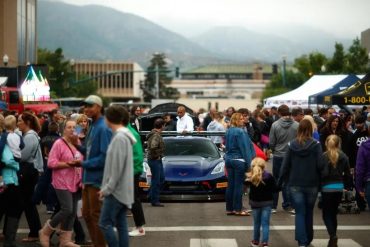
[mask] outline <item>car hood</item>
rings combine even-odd
[[[166,181],[188,181],[201,180],[206,179],[206,177],[214,168],[218,163],[223,162],[222,159],[216,159],[206,158],[199,156],[167,156],[162,159]]]

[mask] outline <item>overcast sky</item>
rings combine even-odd
[[[360,37],[360,32],[370,28],[370,0],[56,0],[78,5],[95,4],[108,6],[124,12],[132,13],[141,16],[165,27],[173,31],[189,36],[196,34],[213,26],[232,26],[242,26],[252,30],[259,30],[262,32],[271,32],[275,26],[287,26],[292,24],[305,25],[329,32],[341,38],[349,38]]]

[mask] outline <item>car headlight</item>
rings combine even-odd
[[[221,173],[225,173],[224,172],[225,163],[223,162],[219,162],[221,163],[217,164],[211,173],[212,175]]]

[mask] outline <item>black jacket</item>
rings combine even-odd
[[[330,162],[327,153],[324,153],[322,158],[323,162],[323,168],[321,176],[321,182],[322,186],[329,185],[327,184],[339,183],[343,182],[344,184],[344,188],[348,190],[351,186],[352,184],[352,180],[350,172],[349,160],[347,156],[341,151],[339,151],[339,155],[336,167],[333,167]]]
[[[278,184],[280,188],[284,184],[291,186],[308,187],[319,187],[320,183],[320,178],[323,167],[321,146],[319,142],[313,139],[310,139],[301,145],[296,139],[288,144],[288,150],[284,158],[280,173],[280,176]]]
[[[263,173],[263,182],[265,183],[261,183],[257,186],[254,185],[250,182],[248,182],[248,185],[250,185],[249,200],[249,202],[252,208],[255,208],[267,206],[272,206],[273,198],[273,193],[278,191],[277,190],[276,182],[273,176],[269,173],[265,171]]]

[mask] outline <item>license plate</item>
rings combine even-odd
[[[227,182],[223,182],[221,183],[217,183],[216,186],[217,190],[219,188],[226,188],[228,184]]]
[[[149,188],[150,186],[145,182],[139,182],[139,187],[144,188]]]

